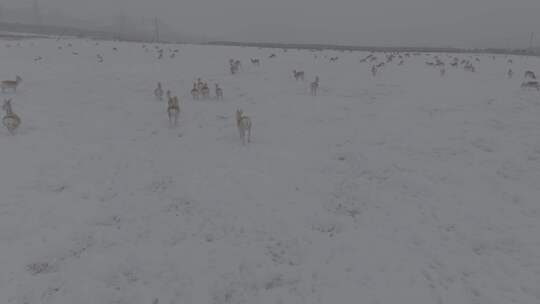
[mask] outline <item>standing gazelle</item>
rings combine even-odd
[[[169,124],[172,125],[176,126],[178,122],[178,118],[180,110],[179,102],[177,96],[171,96],[171,95],[170,91],[167,91],[168,102],[168,106],[167,111],[169,119]]]
[[[22,78],[20,76],[16,76],[16,80],[15,81],[11,80],[8,80],[2,81],[1,86],[1,90],[3,94],[6,90],[6,89],[10,89],[14,92],[16,92],[16,90],[20,82],[22,82]]]
[[[377,73],[377,68],[374,64],[371,68],[371,72],[373,77],[375,77]]]
[[[200,92],[202,96],[203,99],[209,99],[210,95],[210,90],[207,83],[203,83],[201,87]]]
[[[223,100],[223,89],[218,86],[220,85],[216,83],[215,85],[215,89],[216,99],[219,100]]]
[[[251,58],[251,63],[255,66],[260,66],[260,60],[257,58]]]
[[[157,99],[161,101],[163,98],[163,91],[162,87],[161,82],[159,82],[157,83],[157,87],[154,91],[154,94]]]
[[[6,112],[6,114],[3,118],[2,121],[4,125],[12,135],[16,132],[15,131],[19,126],[21,122],[21,120],[19,116],[13,112],[11,104],[11,99],[5,99],[4,102],[2,109]]]
[[[198,87],[196,82],[195,84],[194,82],[193,87],[191,91],[191,94],[194,100],[198,100],[200,95],[200,93]]]
[[[317,94],[317,91],[319,87],[319,78],[320,77],[316,76],[315,81],[310,84],[311,95],[314,96],[318,95]]]
[[[513,70],[511,69],[509,69],[507,73],[507,77],[510,78],[514,77],[513,76]]]
[[[237,127],[241,138],[244,145],[246,144],[246,132],[247,134],[247,140],[248,144],[250,142],[252,122],[250,118],[244,114],[242,110],[241,109],[237,109],[236,113],[236,117]]]
[[[305,76],[305,72],[303,71],[299,71],[293,70],[293,75],[296,81],[301,80],[303,81]]]

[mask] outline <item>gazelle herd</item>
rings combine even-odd
[[[207,100],[210,99],[210,89],[208,83],[204,81],[203,82],[201,78],[198,78],[196,82],[193,83],[193,88],[192,86],[191,94],[194,100],[205,99]],[[222,100],[223,98],[223,88],[222,90],[216,82],[215,87],[215,99],[218,100]]]
[[[438,70],[443,78],[450,69],[460,67],[464,70],[472,73],[476,72],[476,65],[481,60],[470,55],[469,59],[458,58],[458,56],[447,55],[447,63],[437,55],[433,55],[425,64]],[[422,55],[418,53],[407,53],[394,52],[381,54],[379,59],[373,52],[359,61],[370,65],[373,78],[393,62],[399,66],[404,65],[407,58]],[[153,95],[158,101],[162,101],[166,96],[167,104],[167,114],[170,127],[177,126],[181,114],[180,99],[169,90],[165,91],[161,82],[157,82],[157,86],[154,88]],[[223,89],[218,83],[214,83],[214,98],[212,96],[209,83],[198,77],[191,88],[191,95],[194,100],[208,100],[212,98],[223,101],[224,95]],[[235,114],[237,127],[241,141],[244,145],[251,142],[252,119],[244,113],[242,109],[237,109]],[[12,136],[21,125],[21,118],[12,110],[12,99],[5,99],[2,108],[5,113],[1,121]],[[521,85],[521,89],[535,89],[540,92],[540,85],[534,72],[527,70],[524,74],[524,80]],[[14,80],[3,80],[0,85],[2,93],[16,93],[22,79],[18,74]],[[242,61],[234,59],[229,59],[229,73],[236,76],[242,68]],[[315,75],[314,81],[309,82],[310,95],[315,96],[319,95],[320,83],[319,75]],[[291,71],[296,81],[305,81],[306,73],[302,70],[295,70]],[[250,61],[253,66],[258,67],[262,64],[260,59],[251,57]],[[155,46],[159,59],[163,58],[165,49]],[[513,68],[507,68],[506,78],[512,78],[515,74]],[[174,58],[180,51],[168,49],[169,58]],[[339,60],[338,56],[333,57],[323,56],[333,63]],[[103,55],[97,54],[98,63],[104,62]],[[150,52],[150,48],[143,44],[144,51]],[[506,63],[511,66],[514,62],[509,58]],[[267,58],[275,58],[278,56],[274,53]],[[315,60],[319,57],[314,55]],[[119,50],[114,47],[115,52]]]
[[[251,136],[252,122],[250,117],[245,114],[242,109],[237,109],[236,114],[236,123],[239,134],[243,144],[251,142]],[[173,96],[170,90],[167,90],[166,95],[168,103],[167,104],[167,112],[170,126],[177,126],[179,117],[181,110],[179,100],[177,96]],[[202,81],[200,78],[194,84],[192,91],[192,95],[197,96],[201,93],[204,97],[208,93],[204,93],[208,87],[207,83]],[[218,84],[215,84],[216,96],[216,100],[223,100],[223,91]],[[162,87],[160,82],[158,82],[158,86],[155,91],[155,96],[157,91],[161,91]],[[193,97],[196,101],[198,98]]]

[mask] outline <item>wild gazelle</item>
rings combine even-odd
[[[193,87],[191,91],[191,94],[194,100],[198,100],[200,95],[200,93],[198,87],[196,82],[195,84],[194,82]]]
[[[304,80],[305,72],[303,71],[299,71],[293,70],[293,75],[295,79],[295,80],[299,81],[297,80],[302,80],[302,81]]]
[[[167,110],[169,121],[170,126],[175,125],[173,126],[177,126],[178,122],[178,118],[180,110],[179,102],[177,96],[171,96],[171,92],[167,91],[168,102],[168,106]]]
[[[15,93],[18,86],[22,81],[22,79],[20,76],[16,76],[16,80],[15,81],[11,80],[8,80],[2,81],[1,85],[1,89],[2,93],[5,93],[7,89],[9,89]]]
[[[5,99],[4,103],[2,108],[6,113],[2,120],[3,125],[7,128],[10,134],[13,135],[19,126],[21,122],[21,120],[19,116],[13,112],[11,104],[12,99]]]
[[[248,143],[252,140],[250,140],[251,134],[252,122],[250,118],[244,114],[243,110],[239,109],[237,109],[236,114],[236,119],[238,131],[243,144],[244,146],[246,143],[246,135],[247,137],[247,141]]]
[[[229,61],[230,65],[230,71],[233,75],[237,73],[241,67],[241,62],[238,60],[236,60],[236,61],[232,59]]]
[[[536,91],[540,91],[540,85],[538,81],[526,81],[521,84],[521,88],[526,89],[532,88],[538,90]]]
[[[320,77],[316,76],[315,81],[313,81],[310,85],[310,91],[312,96],[316,96],[319,86],[319,78]]]
[[[251,63],[255,66],[260,66],[260,60],[257,58],[251,58]]]
[[[219,86],[220,85],[216,83],[215,85],[215,89],[216,99],[219,100],[223,100],[223,89]]]
[[[197,81],[197,88],[200,92],[203,87],[205,83],[201,78],[198,78]]]
[[[527,70],[526,72],[525,70],[524,78],[527,79],[536,79],[536,77],[535,73],[529,70]]]
[[[159,82],[157,84],[157,88],[154,90],[154,94],[156,98],[157,99],[161,101],[163,98],[163,91],[162,87],[161,82]]]
[[[200,90],[201,96],[202,94],[203,99],[209,99],[210,95],[210,90],[207,83],[204,83],[201,88]]]

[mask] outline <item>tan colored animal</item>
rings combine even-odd
[[[8,80],[2,81],[1,86],[1,90],[3,94],[7,89],[13,90],[11,91],[16,92],[18,85],[22,82],[22,78],[20,76],[16,76],[16,80],[15,81],[11,80]]]
[[[202,94],[203,99],[209,99],[210,95],[210,90],[207,83],[204,83],[201,88],[200,90],[201,96]]]
[[[540,83],[537,81],[526,81],[521,84],[521,88],[526,89],[533,88],[537,90],[538,91],[540,91]]]
[[[198,100],[200,95],[200,93],[198,87],[196,82],[195,84],[194,82],[193,87],[191,91],[191,94],[194,100]]]
[[[244,145],[246,144],[246,134],[247,136],[247,142],[249,143],[251,140],[251,134],[252,122],[250,118],[244,114],[244,113],[241,109],[237,109],[236,113],[236,117],[237,127],[241,138]]]
[[[295,80],[299,81],[297,80],[302,80],[303,82],[305,75],[304,71],[299,71],[293,70],[293,75],[295,79]]]
[[[255,66],[260,66],[260,60],[256,58],[251,58],[251,63]]]
[[[524,77],[526,79],[536,79],[536,76],[534,72],[528,70],[528,71],[525,72]]]
[[[219,100],[223,100],[223,89],[218,86],[220,85],[216,84],[215,85],[215,89],[216,99]]]
[[[177,96],[171,96],[171,95],[170,91],[167,91],[168,103],[167,114],[168,112],[169,121],[170,125],[172,125],[176,126],[178,123],[178,117],[180,112],[180,108],[178,98]]]
[[[203,87],[205,83],[203,82],[201,78],[198,78],[197,81],[197,89],[200,91]]]
[[[311,95],[316,97],[319,86],[319,78],[317,75],[315,80],[310,85],[310,87]]]
[[[11,99],[6,99],[8,100],[4,100],[4,103],[2,108],[6,113],[2,120],[3,124],[8,130],[12,136],[14,134],[16,129],[18,128],[21,123],[21,120],[19,116],[13,112],[11,104]]]
[[[232,75],[236,74],[240,70],[242,66],[241,67],[241,62],[239,60],[235,60],[231,59],[229,60],[230,66],[230,71]]]
[[[162,86],[160,82],[157,83],[157,87],[154,91],[154,94],[157,99],[161,101],[163,98],[163,91]]]

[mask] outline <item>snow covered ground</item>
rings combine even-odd
[[[519,89],[525,70],[540,71],[540,61],[535,58],[459,54],[458,58],[471,60],[477,69],[476,74],[448,66],[445,77],[424,62],[433,60],[431,53],[404,59],[403,67],[391,62],[373,79],[369,64],[359,62],[367,53],[310,52],[195,45],[168,46],[160,61],[154,48],[130,43],[40,39],[0,43],[0,79],[24,78],[17,92],[0,94],[2,98],[13,97],[13,109],[23,121],[15,137],[0,128],[0,303],[33,304],[202,304],[291,304],[361,303],[372,304],[536,304],[540,302],[540,92]],[[180,126],[169,128],[165,101],[157,101],[152,94],[158,80],[181,99]],[[222,84],[225,100],[193,101],[189,92],[196,77]],[[234,111],[240,106],[253,120],[253,142],[243,147],[236,130]],[[228,58],[242,59],[243,69],[236,75],[228,74]],[[309,96],[309,83],[318,74],[322,86],[318,97]],[[294,81],[291,70],[305,69],[306,81]],[[261,67],[251,66],[250,57],[261,58]],[[180,49],[176,58],[169,58],[167,49]],[[505,77],[509,67],[515,71],[514,79]],[[340,56],[333,64],[324,56]],[[99,64],[96,55],[101,54],[105,61]],[[438,56],[449,64],[447,55]]]

